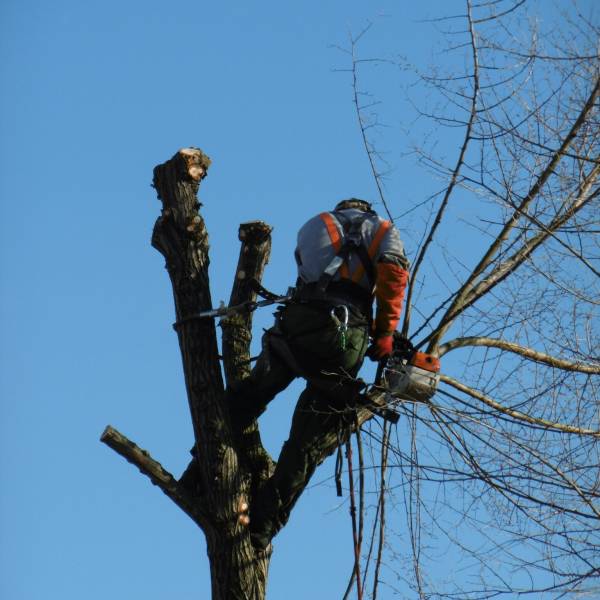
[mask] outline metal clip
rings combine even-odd
[[[330,310],[330,315],[336,325],[338,333],[340,334],[340,342],[341,350],[344,351],[346,350],[346,337],[348,326],[349,317],[349,313],[348,309],[346,305],[337,305]],[[343,315],[341,320],[337,317],[336,312],[339,308],[342,312],[342,316]]]

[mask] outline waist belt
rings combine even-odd
[[[324,292],[317,282],[304,283],[300,279],[297,283],[297,288],[294,296],[294,300],[303,301],[314,301],[323,302],[333,305],[348,305],[354,308],[370,320],[371,317],[373,297],[366,289],[355,283],[349,280],[331,281]]]

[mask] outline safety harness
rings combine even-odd
[[[352,220],[339,211],[325,212],[319,215],[326,227],[335,255],[325,268],[318,281],[317,288],[323,293],[338,272],[341,279],[348,279],[357,285],[366,273],[371,289],[375,286],[376,275],[373,260],[386,233],[391,226],[391,221],[383,221],[378,228],[368,249],[365,246],[362,233],[362,228],[365,218],[357,218]],[[353,273],[349,273],[349,257],[353,251],[361,261]]]

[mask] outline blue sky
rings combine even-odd
[[[417,67],[444,60],[440,28],[422,19],[463,10],[462,2],[250,2],[209,3],[105,0],[101,2],[4,0],[0,6],[1,141],[0,312],[3,333],[0,345],[0,531],[0,596],[9,600],[129,598],[190,600],[209,596],[208,566],[201,532],[137,471],[98,441],[109,422],[148,451],[177,477],[186,465],[192,436],[173,321],[172,295],[161,256],[149,246],[151,231],[160,206],[150,185],[153,167],[187,145],[199,146],[213,158],[213,166],[199,193],[211,240],[212,300],[227,299],[238,254],[237,224],[259,218],[273,224],[273,254],[264,281],[273,291],[284,291],[294,280],[293,250],[296,230],[303,221],[349,195],[375,199],[375,190],[357,128],[348,73],[334,71],[348,67],[346,55],[336,48],[371,20],[375,23],[361,47],[367,56],[398,57]],[[352,563],[347,506],[340,506],[331,482],[309,489],[277,541],[269,586],[270,598],[310,598],[318,580],[322,598],[341,597]],[[436,186],[415,171],[409,140],[421,127],[405,94],[426,101],[409,87],[416,78],[398,66],[382,65],[365,74],[365,85],[385,101],[386,145],[393,168],[387,191],[395,207],[430,193]],[[262,421],[263,437],[274,454],[286,437],[299,383],[278,398]],[[327,462],[315,476],[315,483],[330,478],[333,466]],[[255,333],[270,322],[269,309],[257,316]],[[445,132],[438,145],[452,149],[454,139]],[[398,225],[409,249],[415,234]]]

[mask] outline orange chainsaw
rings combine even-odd
[[[440,361],[436,356],[415,350],[410,341],[395,332],[394,334],[393,351],[390,357],[380,363],[377,375],[378,384],[385,388],[392,398],[424,402],[428,401],[435,393],[439,382]]]

